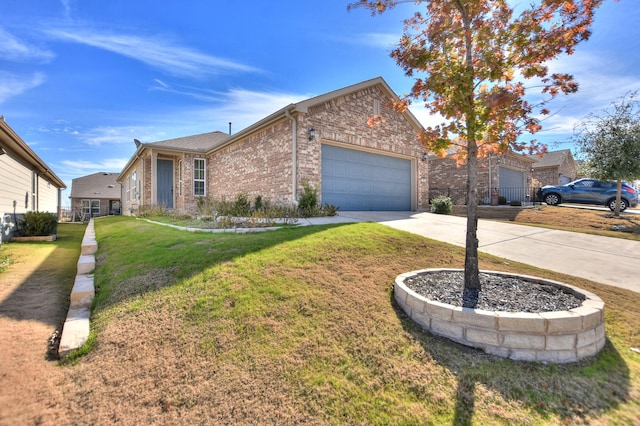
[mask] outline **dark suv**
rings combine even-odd
[[[564,185],[554,186],[545,186],[540,189],[538,198],[549,205],[557,205],[561,203],[577,203],[606,205],[614,212],[615,207],[617,184],[614,182],[601,181],[587,178],[574,181]],[[621,200],[620,211],[624,211],[628,207],[636,207],[638,203],[638,192],[630,186],[623,183],[621,191]]]

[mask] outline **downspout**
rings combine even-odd
[[[294,205],[298,205],[297,192],[297,122],[295,118],[291,116],[288,110],[285,110],[285,116],[292,121],[292,126],[292,196]]]

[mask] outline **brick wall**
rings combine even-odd
[[[337,143],[343,146],[370,150],[381,154],[390,153],[416,159],[417,169],[416,186],[418,195],[418,208],[425,208],[428,183],[427,164],[419,160],[422,155],[423,149],[416,137],[417,132],[403,115],[394,111],[382,108],[386,123],[374,128],[367,127],[367,118],[373,114],[374,99],[383,105],[389,101],[381,87],[375,86],[333,99],[323,104],[310,108],[306,114],[298,113],[292,115],[297,123],[297,194],[302,194],[302,182],[306,180],[321,192],[321,142]],[[292,190],[292,137],[293,125],[290,119],[284,118],[208,156],[207,191],[211,197],[233,199],[239,192],[248,192],[250,200],[257,195],[276,204],[289,204],[293,203]],[[308,132],[310,128],[315,128],[316,138],[309,142]],[[191,176],[186,171],[184,176]]]
[[[299,138],[299,164],[298,171],[301,179],[306,179],[318,186],[321,194],[321,142],[337,144],[346,148],[365,149],[378,154],[391,154],[414,159],[416,170],[414,188],[416,188],[417,208],[424,209],[427,205],[428,180],[427,163],[420,160],[424,149],[417,139],[417,131],[403,114],[384,107],[389,101],[385,91],[379,86],[373,86],[329,101],[309,109],[309,113],[299,119],[299,130],[304,133]],[[381,106],[380,113],[386,121],[382,124],[374,127],[367,126],[367,118],[374,114],[374,107],[376,103]],[[314,141],[308,141],[307,133],[310,128],[316,129],[316,137]]]
[[[531,161],[518,154],[509,153],[489,158],[479,158],[477,170],[477,184],[482,203],[491,201],[483,198],[489,197],[491,188],[499,188],[500,168],[507,168],[524,172],[526,181],[531,183]],[[429,187],[435,194],[436,190],[455,189],[452,196],[454,204],[464,204],[467,181],[467,162],[459,165],[450,157],[430,158],[428,171],[429,175]]]
[[[389,100],[382,86],[373,86],[335,98],[311,108],[306,112],[296,112],[291,115],[296,120],[297,136],[297,160],[296,177],[297,195],[302,194],[302,184],[306,179],[321,193],[321,143],[328,143],[411,159],[415,165],[414,184],[418,209],[428,207],[428,177],[427,162],[421,161],[423,149],[417,138],[418,131],[404,115],[383,107]],[[193,158],[206,158],[206,196],[219,199],[225,198],[231,201],[241,192],[247,193],[252,201],[258,194],[273,204],[286,205],[294,202],[293,187],[293,167],[292,142],[293,122],[283,114],[281,118],[277,119],[240,139],[205,156],[191,153],[171,154],[174,162],[174,208],[179,212],[196,213],[197,198],[193,194]],[[144,151],[144,157],[129,170],[125,181],[135,169],[143,183],[141,205],[152,205],[151,167],[152,155],[149,149]],[[381,105],[380,112],[385,119],[385,124],[371,128],[367,124],[367,118],[374,114],[374,104]],[[132,201],[127,202],[123,193],[123,214],[129,214],[130,209],[139,207]],[[182,160],[182,196],[179,191],[180,179],[179,160]],[[315,140],[309,141],[308,134],[310,127],[316,130]]]

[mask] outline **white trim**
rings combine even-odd
[[[193,185],[192,192],[194,197],[201,196],[206,196],[207,193],[206,188],[207,188],[206,175],[207,168],[206,167],[206,159],[198,157],[193,159]],[[203,177],[196,179],[196,171],[200,170],[196,168],[196,161],[198,161],[201,160],[203,165],[202,169]],[[202,182],[203,188],[203,194],[196,194],[196,182]]]

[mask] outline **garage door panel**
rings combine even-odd
[[[411,210],[411,164],[409,160],[327,145],[322,145],[322,198],[325,203],[336,205],[342,210]]]

